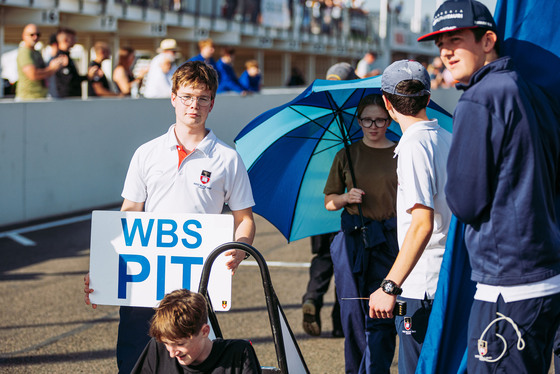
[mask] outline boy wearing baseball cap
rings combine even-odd
[[[420,37],[419,41],[434,40],[444,63],[458,83],[457,88],[465,91],[456,106],[453,123],[454,133],[447,166],[448,180],[445,191],[451,211],[466,225],[465,239],[472,269],[471,279],[478,284],[469,319],[467,368],[470,373],[518,372],[547,373],[550,365],[553,338],[560,322],[560,231],[557,225],[556,209],[560,187],[560,126],[557,115],[542,92],[517,73],[510,57],[500,57],[496,24],[487,8],[476,0],[445,1],[434,14],[433,33]]]
[[[426,331],[438,280],[451,214],[445,200],[446,167],[451,138],[451,134],[439,126],[437,120],[427,118],[426,107],[430,99],[430,77],[425,68],[416,61],[403,60],[392,63],[383,73],[381,85],[384,103],[390,115],[401,127],[403,134],[396,149],[398,185],[397,194],[397,228],[399,253],[392,267],[378,290],[370,295],[370,318],[391,318],[397,297],[408,304],[406,316],[396,316],[395,323],[399,339],[399,352],[398,365],[400,374],[414,373]]]

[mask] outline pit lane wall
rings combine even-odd
[[[70,99],[61,101],[44,101],[24,102],[0,101],[0,227],[92,209],[122,202],[120,195],[130,159],[139,145],[165,132],[174,121],[175,115],[169,99]],[[233,147],[233,139],[244,126],[262,112],[287,102],[299,94],[303,89],[269,89],[262,94],[243,97],[235,95],[219,95],[206,124],[222,139]],[[454,90],[446,90],[441,92],[435,91],[436,102],[451,111],[455,105],[457,97]]]

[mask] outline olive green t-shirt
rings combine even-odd
[[[31,80],[24,74],[22,68],[28,65],[33,65],[37,68],[41,69],[46,67],[41,55],[38,51],[30,49],[25,46],[22,46],[18,49],[17,60],[18,80],[16,88],[16,97],[22,99],[30,99],[45,98],[47,95],[47,89],[44,80]]]
[[[364,144],[363,139],[352,144],[349,149],[351,159],[356,179],[356,188],[362,189],[365,193],[362,199],[362,209],[364,217],[376,220],[385,220],[396,216],[397,175],[396,171],[397,165],[397,160],[394,156],[395,145],[388,148],[371,148]],[[324,190],[324,195],[335,194],[342,194],[354,187],[352,181],[346,152],[343,148],[335,156]],[[345,207],[349,214],[358,215],[359,213],[357,204],[350,204]]]

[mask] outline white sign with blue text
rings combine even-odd
[[[198,291],[203,265],[210,252],[221,244],[233,241],[233,216],[225,214],[183,214],[107,211],[93,211],[92,218],[90,265],[90,287],[95,291],[89,295],[92,303],[106,305],[119,305],[149,307],[155,307],[167,292],[182,288]],[[221,254],[213,263],[208,286],[208,291],[214,310],[228,311],[231,305],[231,271],[227,269],[225,264],[231,258]]]

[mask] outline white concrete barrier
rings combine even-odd
[[[24,102],[0,101],[0,227],[48,217],[91,209],[122,201],[120,194],[129,162],[135,149],[141,144],[165,132],[174,121],[174,111],[168,99],[95,99],[89,100],[70,99],[58,101],[44,101]],[[221,139],[233,146],[233,140],[240,130],[256,116],[267,110],[287,102],[300,93],[303,89],[269,89],[262,94],[245,97],[234,95],[219,95],[207,124]],[[447,90],[441,93],[435,91],[436,102],[452,112],[458,96],[454,90]]]
[[[169,99],[95,99],[89,100],[70,99],[60,101],[0,102],[0,226],[4,226],[88,209],[121,202],[120,194],[129,162],[135,149],[141,144],[165,132],[174,121],[175,115]],[[218,96],[213,110],[209,117],[207,124],[219,137],[232,146],[234,137],[251,120],[264,111],[287,102],[298,94],[300,90],[280,90],[272,93],[245,97],[225,95]]]

